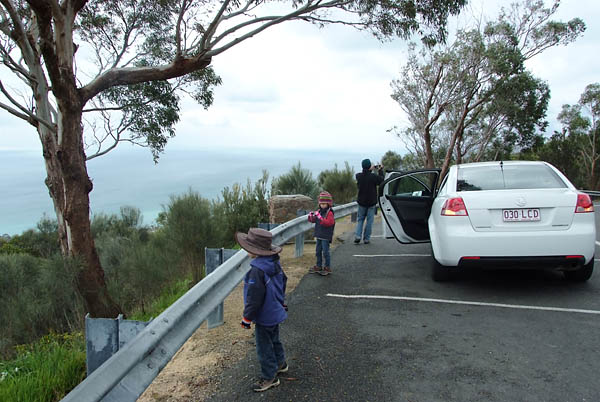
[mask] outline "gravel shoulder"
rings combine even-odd
[[[208,330],[205,323],[193,334],[137,401],[144,402],[166,402],[205,401],[218,387],[221,374],[244,358],[254,347],[253,331],[242,330],[239,323],[243,308],[242,283],[224,300],[224,325]],[[306,242],[304,246],[304,255],[298,258],[294,257],[295,244],[284,245],[281,255],[282,264],[288,278],[287,291],[289,296],[315,261],[315,242]],[[353,230],[354,225],[349,216],[336,220],[333,249],[344,241],[344,235]]]

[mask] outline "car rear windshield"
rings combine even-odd
[[[458,169],[457,191],[501,190],[504,189],[529,189],[552,188],[563,188],[567,187],[561,178],[549,167],[545,165],[505,165],[503,166],[499,165],[492,165],[468,167]]]

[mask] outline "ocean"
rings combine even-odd
[[[278,150],[244,150],[238,149],[216,150],[167,150],[160,158],[158,164],[154,164],[149,149],[123,146],[104,156],[88,161],[88,173],[93,182],[94,187],[90,195],[91,214],[118,214],[121,206],[132,206],[141,210],[144,225],[151,225],[158,215],[169,202],[171,196],[181,195],[191,190],[208,199],[215,199],[220,196],[223,189],[237,183],[245,185],[249,179],[253,184],[262,177],[263,169],[268,171],[270,180],[286,173],[300,161],[302,168],[310,170],[315,180],[321,171],[334,168],[335,164],[342,170],[346,160],[356,172],[360,171],[360,161],[365,158],[378,159],[383,155],[365,155],[354,152],[346,152]],[[0,234],[14,235],[35,227],[42,217],[56,218],[51,200],[44,182],[46,175],[41,151],[14,151],[0,150]]]

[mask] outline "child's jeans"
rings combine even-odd
[[[316,242],[316,265],[319,267],[330,267],[330,245],[328,240],[318,239],[317,237]],[[325,265],[322,265],[323,257],[325,258]]]
[[[258,358],[261,368],[261,376],[263,379],[270,380],[276,377],[279,366],[285,362],[285,356],[283,346],[279,339],[279,325],[271,326],[263,326],[259,324],[255,324],[255,329],[256,347]]]

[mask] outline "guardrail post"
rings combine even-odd
[[[86,360],[87,376],[88,376],[119,350],[128,342],[147,326],[149,322],[130,320],[124,320],[121,314],[115,319],[109,318],[91,318],[88,313],[85,318]]]
[[[92,318],[86,313],[85,320],[86,350],[86,355],[87,377],[97,368],[109,358],[118,351],[119,347],[118,332],[118,324],[117,320],[110,318]]]
[[[206,273],[207,277],[211,273],[224,262],[235,254],[239,250],[219,248],[205,248],[205,263]],[[208,316],[206,320],[208,329],[211,329],[224,324],[224,306],[222,301]]]
[[[298,234],[295,239],[295,257],[297,258],[302,256],[303,254],[304,246],[305,232]],[[307,210],[299,209],[297,211],[297,215],[298,217],[306,215],[308,212]]]

